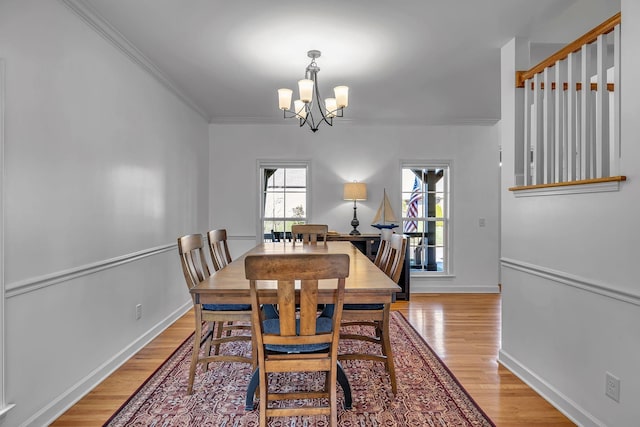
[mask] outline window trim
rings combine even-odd
[[[443,238],[445,242],[444,247],[446,262],[445,268],[441,272],[420,270],[410,272],[411,277],[421,277],[425,278],[432,277],[442,278],[455,276],[454,269],[453,251],[454,223],[454,204],[453,200],[454,188],[454,181],[453,177],[454,163],[453,159],[433,159],[429,160],[423,159],[400,159],[400,176],[399,178],[401,199],[402,197],[402,173],[403,169],[419,168],[419,169],[432,168],[442,168],[447,170],[446,184],[448,194],[445,209],[446,215],[443,219],[448,223]],[[400,209],[401,218],[404,218]]]
[[[262,169],[267,168],[306,168],[306,221],[310,222],[311,204],[310,192],[311,190],[311,160],[306,159],[302,160],[257,159],[257,182],[258,194],[256,199],[257,207],[256,212],[258,212],[256,220],[256,243],[260,245],[264,240],[263,219],[264,215],[263,206],[263,190],[264,186]]]

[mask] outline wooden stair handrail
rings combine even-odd
[[[611,177],[597,178],[573,181],[567,181],[543,184],[538,184],[522,186],[516,186],[507,188],[510,191],[517,191],[548,188],[572,186],[603,183],[612,182],[623,182],[627,180],[627,176],[613,176]]]
[[[589,44],[597,40],[598,36],[612,32],[616,25],[621,24],[621,12],[618,13],[580,37],[530,69],[525,71],[516,71],[515,83],[517,88],[524,88],[524,82],[545,69],[552,66],[558,61],[566,58],[569,54],[580,50],[583,45]]]

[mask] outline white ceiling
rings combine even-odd
[[[277,88],[288,87],[297,91],[296,86],[310,60],[306,54],[309,49],[321,49],[319,83],[322,96],[329,97],[333,87],[341,83],[350,87],[350,103],[344,117],[353,123],[426,124],[494,123],[499,119],[500,48],[516,35],[538,43],[569,43],[620,10],[620,0],[326,0],[318,2],[282,0],[269,2],[260,0],[71,0],[85,6],[106,21],[158,68],[174,86],[200,109],[211,123],[279,123],[283,117],[277,107]]]

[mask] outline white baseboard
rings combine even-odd
[[[585,427],[600,427],[605,424],[600,421],[583,408],[527,368],[515,358],[511,357],[508,353],[501,349],[498,355],[498,362],[510,371],[533,389],[542,397],[576,424]]]
[[[192,302],[188,301],[125,348],[85,377],[64,392],[58,397],[24,422],[20,427],[49,425],[67,410],[110,375],[136,353],[150,342],[171,325],[192,307]]]
[[[465,285],[440,284],[418,283],[412,281],[410,290],[412,294],[441,293],[500,293],[500,288],[498,284],[494,285],[481,286]]]

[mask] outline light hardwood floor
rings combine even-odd
[[[477,403],[498,426],[546,426],[574,426],[574,424],[516,377],[497,363],[497,356],[500,345],[500,296],[493,294],[430,294],[426,295],[412,295],[411,301],[394,303],[393,309],[402,312],[441,358]],[[84,427],[101,426],[141,384],[194,330],[193,315],[190,311],[53,423],[52,426],[80,426]]]

